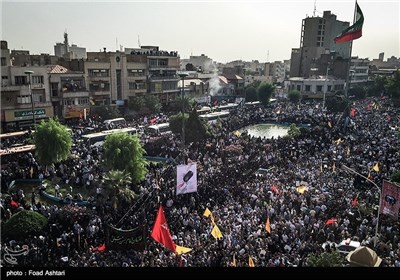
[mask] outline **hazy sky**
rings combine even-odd
[[[28,49],[32,54],[47,53],[54,54],[54,43],[63,41],[63,34],[66,29],[69,35],[69,42],[84,47],[89,51],[98,51],[104,47],[113,52],[121,45],[125,47],[138,47],[138,35],[141,45],[158,45],[161,50],[178,51],[182,59],[192,55],[204,54],[218,62],[227,62],[239,59],[248,61],[257,60],[261,62],[290,59],[291,49],[299,47],[302,18],[313,15],[314,7],[314,0],[292,1],[265,0],[253,1],[235,0],[227,1],[168,1],[164,0],[154,1],[61,1],[57,0],[40,2],[36,1],[1,0],[1,39],[8,41],[9,49]],[[393,55],[400,57],[400,0],[385,1],[358,0],[365,17],[362,37],[354,41],[352,54],[360,57],[377,58],[380,52],[385,52],[385,59]],[[328,10],[337,15],[337,20],[353,22],[355,0],[316,0],[316,15],[322,16],[323,11]]]

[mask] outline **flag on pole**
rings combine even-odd
[[[217,225],[214,225],[214,226],[211,233],[214,238],[217,239],[222,238],[223,236],[220,230]]]
[[[249,258],[249,267],[255,267],[254,261],[253,260],[250,255]]]
[[[380,164],[376,163],[373,168],[374,171],[379,172],[379,165]]]
[[[351,206],[352,204],[353,209],[354,208],[356,207],[358,202],[357,201],[357,196],[359,195],[356,195],[352,201]]]
[[[97,248],[98,251],[104,251],[106,248],[106,246],[104,242],[100,247]]]
[[[11,198],[11,203],[10,203],[12,207],[17,208],[19,207],[19,203],[15,201],[12,199]]]
[[[156,219],[156,220],[151,233],[151,237],[156,241],[162,244],[167,248],[174,252],[175,252],[176,246],[171,236],[166,220],[162,206],[160,205]]]
[[[356,111],[353,107],[351,110],[351,117],[355,117]]]
[[[232,263],[232,267],[236,267],[236,262],[235,255],[234,253]]]
[[[269,217],[267,217],[265,228],[268,233],[271,233],[271,229]]]
[[[274,193],[279,194],[279,191],[277,187],[273,184],[271,188],[271,189]]]
[[[205,213],[204,211],[203,216],[207,217],[207,218],[211,216],[211,221],[214,225],[215,224],[212,212],[207,208],[206,207]]]
[[[362,29],[364,21],[364,17],[362,12],[357,2],[356,3],[356,9],[355,14],[356,12],[355,22],[349,27],[342,31],[343,32],[334,39],[335,43],[340,43],[345,42],[352,41],[361,37],[362,35]]]
[[[329,219],[326,221],[326,225],[330,225],[335,223],[336,221],[337,223],[337,219]]]
[[[177,245],[176,244],[176,248],[175,251],[178,255],[190,252],[191,251],[193,250],[190,248],[185,247]]]

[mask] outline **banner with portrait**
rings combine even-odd
[[[177,168],[177,178],[176,183],[177,181],[176,190],[176,195],[178,195],[188,193],[197,192],[197,165],[194,161],[194,163],[190,163],[186,165],[178,165]]]
[[[398,219],[400,206],[400,186],[394,184],[394,183],[387,181],[384,180],[383,183],[382,189],[380,206],[380,210],[382,214],[390,215],[396,219]]]

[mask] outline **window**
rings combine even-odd
[[[57,97],[58,95],[58,83],[51,83],[51,89],[52,95],[53,97]]]
[[[333,86],[329,85],[328,84],[327,91],[331,91],[331,87]]]
[[[109,70],[107,69],[88,69],[88,73],[90,77],[108,77],[109,75]]]
[[[129,89],[132,90],[136,89],[136,83],[134,82],[129,82],[128,85]]]
[[[299,91],[301,91],[301,85],[297,85],[296,89]]]
[[[6,58],[5,57],[1,57],[1,66],[6,66]]]
[[[321,92],[322,90],[322,85],[317,85],[317,92]]]
[[[27,76],[15,76],[15,85],[26,85],[28,84],[27,80]]]
[[[145,74],[145,70],[143,69],[128,69],[128,76],[144,76]]]
[[[88,98],[79,98],[78,100],[78,104],[81,105],[87,105],[89,102]]]
[[[305,91],[309,92],[311,90],[311,86],[310,85],[306,85],[305,87]]]
[[[43,76],[32,76],[32,84],[43,84]]]

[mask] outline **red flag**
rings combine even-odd
[[[175,252],[176,246],[176,245],[172,239],[166,220],[162,206],[160,205],[154,226],[151,235],[152,238],[158,242],[162,244],[167,248],[174,252]]]
[[[351,110],[351,117],[355,117],[356,111],[353,107]]]
[[[156,119],[152,119],[151,118],[150,123],[155,123]]]
[[[274,193],[279,194],[279,191],[277,187],[273,184],[271,188],[271,189]]]
[[[106,248],[106,246],[104,242],[100,247],[97,248],[98,251],[104,251]]]
[[[329,219],[326,221],[326,225],[330,225],[336,222],[338,220],[336,219]]]
[[[19,203],[15,201],[12,199],[11,200],[11,206],[17,208],[19,207]]]
[[[352,203],[351,204],[354,209],[356,207],[358,202],[357,201],[357,195],[352,201]]]

